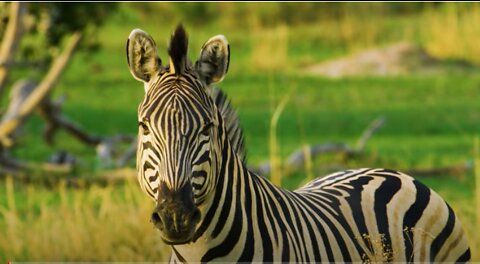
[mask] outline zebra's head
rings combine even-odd
[[[210,176],[215,169],[216,158],[214,148],[217,144],[213,142],[217,137],[220,118],[214,102],[207,92],[207,86],[221,81],[228,70],[229,58],[229,47],[226,38],[220,35],[211,38],[202,47],[199,58],[193,65],[187,57],[188,43],[187,34],[182,26],[178,26],[171,38],[168,50],[169,64],[164,66],[158,56],[154,40],[144,31],[136,29],[131,32],[127,44],[127,58],[130,71],[134,78],[144,83],[145,96],[138,109],[139,133],[138,140],[137,161],[138,179],[143,191],[156,201],[156,207],[152,214],[151,220],[160,231],[163,240],[170,244],[181,244],[190,242],[201,219],[202,205],[215,184]]]

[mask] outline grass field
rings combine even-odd
[[[444,27],[444,17],[456,22],[457,30],[451,26],[445,29],[446,38],[462,34],[467,24],[480,30],[480,8],[461,9],[451,5],[443,9],[407,16],[376,16],[368,19],[365,11],[345,16],[340,20],[328,20],[298,25],[279,23],[267,26],[252,22],[243,27],[223,19],[204,25],[185,24],[190,33],[190,57],[195,60],[202,43],[215,34],[222,33],[229,39],[232,52],[229,73],[220,87],[227,93],[238,112],[245,133],[249,164],[256,165],[269,158],[268,134],[273,110],[285,94],[294,91],[278,122],[277,135],[281,159],[305,144],[316,144],[324,142],[344,142],[353,145],[367,125],[378,116],[386,117],[385,126],[368,141],[365,156],[348,164],[353,167],[386,167],[401,170],[447,166],[472,162],[474,158],[474,139],[480,135],[480,75],[478,71],[458,71],[450,73],[425,75],[416,74],[392,77],[354,77],[335,79],[303,75],[301,68],[310,63],[332,58],[365,48],[403,40],[419,43],[428,48],[440,58],[479,61],[474,52],[462,47],[478,38],[477,34],[468,39],[464,37],[455,44],[442,42],[435,30]],[[123,186],[92,187],[85,189],[70,189],[60,185],[52,189],[31,185],[25,185],[8,178],[0,183],[0,236],[5,238],[0,243],[0,259],[23,261],[32,260],[71,261],[151,261],[166,260],[168,253],[149,221],[149,214],[154,205],[141,192],[133,178]],[[100,135],[124,133],[135,134],[137,129],[137,106],[143,96],[143,85],[134,80],[129,73],[124,52],[127,37],[133,28],[139,27],[152,34],[158,43],[160,54],[165,62],[167,39],[177,21],[157,25],[140,16],[133,3],[125,3],[117,14],[98,33],[104,49],[93,55],[77,54],[55,91],[55,95],[65,94],[69,97],[64,109],[66,115],[91,132]],[[419,179],[442,195],[451,205],[464,223],[471,240],[475,260],[480,260],[480,242],[475,229],[478,211],[474,203],[476,194],[474,173],[459,176],[445,175]],[[41,141],[42,122],[34,116],[26,126],[27,133],[13,153],[16,157],[41,161],[58,149],[65,149],[74,154],[85,168],[78,177],[89,177],[99,170],[94,149],[82,145],[67,135],[60,133],[55,150]],[[305,181],[305,174],[296,174],[282,180],[284,187],[294,188]],[[470,16],[455,15],[460,12],[472,12]],[[456,45],[462,52],[448,52]],[[428,22],[432,29],[429,33],[423,25]]]

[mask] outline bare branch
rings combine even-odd
[[[367,142],[375,132],[382,127],[385,121],[385,117],[379,117],[370,123],[368,127],[363,132],[356,145],[355,149],[344,143],[327,143],[305,146],[295,151],[289,156],[285,165],[285,169],[292,170],[298,169],[305,164],[306,158],[313,159],[321,155],[329,153],[345,154],[347,157],[357,155],[362,153]],[[272,166],[268,161],[253,169],[253,170],[263,175],[271,174]]]
[[[0,143],[4,146],[9,146],[10,138],[13,132],[17,129],[19,125],[23,123],[23,120],[29,116],[34,110],[45,98],[57,81],[59,77],[63,72],[72,56],[81,39],[81,33],[77,32],[72,35],[62,54],[56,58],[48,73],[42,81],[29,95],[18,109],[17,115],[15,118],[11,118],[0,123]]]
[[[10,61],[0,61],[0,68],[9,68],[7,69],[16,68],[24,68],[22,69],[29,68],[39,68],[43,69],[47,67],[48,66],[48,62],[47,60],[27,61],[18,61],[12,60]]]
[[[12,2],[11,7],[8,24],[0,48],[0,60],[1,64],[6,65],[13,60],[19,40],[21,39],[22,31],[22,21],[23,15],[26,10],[26,2]],[[0,99],[2,94],[7,80],[9,68],[10,67],[2,66],[0,68]]]
[[[352,152],[351,148],[347,145],[342,143],[326,143],[322,144],[309,146],[306,146],[308,152],[308,155],[312,158],[322,154],[331,153],[348,153]],[[306,152],[304,148],[296,151],[291,154],[287,160],[287,166],[299,166],[304,164],[305,160]]]
[[[9,103],[7,110],[1,119],[0,124],[8,122],[13,119],[17,118],[19,110],[25,101],[26,99],[37,86],[33,81],[25,80],[19,80],[13,85],[12,90],[10,94]],[[16,138],[17,132],[21,127],[19,124],[11,134],[7,141],[2,142],[2,145],[8,147],[13,144],[13,138]]]
[[[40,114],[46,121],[47,125],[44,131],[44,137],[47,143],[52,145],[54,135],[61,127],[85,144],[95,146],[101,142],[103,138],[96,136],[92,135],[86,132],[76,124],[65,117],[61,113],[61,106],[63,102],[64,98],[60,98],[57,102],[53,102],[49,99],[45,99],[40,105],[38,110]]]
[[[97,154],[98,158],[102,161],[103,165],[107,167],[112,166],[118,167],[124,165],[124,163],[128,162],[128,159],[131,158],[129,152],[131,152],[132,145],[136,145],[136,138],[131,135],[126,135],[118,134],[120,135],[113,136],[105,139],[97,145],[96,150],[97,148]],[[119,143],[125,143],[130,144],[128,151],[122,155],[121,155],[119,149]],[[120,155],[120,159],[114,162],[114,159]]]
[[[126,166],[129,161],[130,160],[135,156],[137,149],[137,144],[138,142],[136,137],[132,142],[130,146],[124,154],[118,159],[117,164],[118,167],[122,167]]]
[[[67,187],[76,188],[82,188],[94,185],[103,186],[117,184],[124,184],[125,182],[135,180],[137,175],[136,169],[126,168],[107,170],[95,173],[90,177],[70,177],[66,178],[65,175],[72,173],[72,167],[67,164],[35,164],[31,163],[29,166],[30,171],[24,170],[18,170],[10,171],[4,167],[0,167],[0,179],[2,179],[8,175],[13,175],[15,180],[21,182],[35,182],[35,184],[42,184],[47,187],[51,187],[55,188],[59,183],[63,182]],[[42,177],[46,173],[50,177]]]
[[[355,150],[358,152],[362,152],[366,144],[366,143],[374,133],[384,125],[385,121],[385,117],[380,117],[376,119],[375,119],[364,131],[359,139],[356,144]]]

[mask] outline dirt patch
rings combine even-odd
[[[305,68],[305,73],[310,74],[319,75],[336,78],[347,76],[385,76],[411,74],[419,74],[437,73],[443,71],[472,69],[473,66],[465,62],[447,62],[436,59],[431,56],[422,48],[413,44],[405,42],[401,42],[382,48],[371,49],[359,52],[351,55],[309,66]]]

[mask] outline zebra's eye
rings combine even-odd
[[[208,136],[210,132],[210,128],[213,126],[213,122],[210,122],[206,124],[202,129],[200,133],[203,135]]]
[[[141,125],[143,132],[144,135],[149,134],[149,129],[145,122],[140,121],[139,124],[140,127]]]

